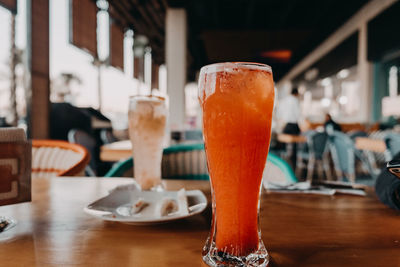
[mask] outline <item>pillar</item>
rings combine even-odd
[[[27,41],[27,56],[28,68],[30,71],[30,80],[26,90],[32,94],[27,96],[28,120],[28,133],[30,138],[39,139],[44,139],[49,138],[49,119],[50,103],[49,99],[50,91],[49,66],[49,0],[27,0],[27,32],[28,36]]]
[[[372,64],[368,62],[367,58],[368,48],[368,34],[367,23],[365,22],[360,25],[359,31],[358,42],[358,56],[357,73],[359,82],[360,104],[359,121],[364,123],[371,122],[372,118],[372,76]]]
[[[186,64],[187,42],[187,21],[185,8],[168,8],[166,15],[166,56],[167,78],[167,90],[169,97],[169,107],[170,111],[169,116],[169,125],[171,130],[183,130],[185,123],[185,99],[184,90],[186,82]]]

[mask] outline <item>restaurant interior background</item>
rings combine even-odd
[[[206,266],[364,266],[400,266],[400,68],[400,0],[0,0],[0,266]]]
[[[397,0],[311,1],[210,1],[153,0],[149,1],[33,0],[1,0],[0,5],[0,126],[14,125],[25,128],[31,138],[46,138],[67,139],[67,135],[58,135],[52,130],[62,122],[53,116],[53,103],[66,103],[89,110],[92,124],[98,123],[100,128],[113,129],[114,140],[127,138],[127,118],[129,95],[153,93],[168,96],[170,113],[169,129],[174,132],[201,129],[201,114],[197,96],[197,80],[200,68],[209,63],[229,61],[249,61],[269,64],[273,68],[277,99],[283,99],[293,87],[299,87],[302,110],[301,123],[302,130],[323,124],[327,112],[339,123],[352,125],[364,131],[394,126],[400,115],[400,88],[399,84],[400,66],[400,36],[398,32],[398,17],[400,13],[400,4]],[[274,115],[273,132],[280,132],[283,126]]]

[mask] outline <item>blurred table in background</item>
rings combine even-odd
[[[341,131],[346,133],[352,131],[366,131],[367,129],[367,128],[364,124],[360,123],[339,123],[340,127],[341,127]],[[324,128],[324,122],[310,122],[309,125],[308,130],[316,130],[319,128]]]
[[[278,134],[277,136],[277,140],[282,143],[290,144],[295,143],[305,143],[307,140],[308,139],[304,136],[300,135],[282,134]]]
[[[104,145],[100,148],[100,159],[103,161],[118,161],[122,159],[128,158],[132,156],[132,148],[131,141],[129,140],[122,140],[124,141],[120,141]]]
[[[355,140],[355,147],[360,150],[369,151],[379,153],[384,153],[386,149],[386,145],[384,141],[380,139],[376,139],[365,137],[357,137]]]

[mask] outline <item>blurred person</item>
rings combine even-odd
[[[341,131],[341,126],[333,120],[330,114],[328,112],[325,116],[325,120],[324,127],[326,132],[329,132],[333,130],[336,131]]]
[[[68,137],[69,132],[73,129],[82,131],[88,134],[95,142],[95,147],[88,146],[82,143],[79,143],[87,148],[91,156],[91,160],[89,164],[95,173],[100,176],[104,175],[111,167],[111,163],[107,162],[102,162],[100,159],[100,148],[103,143],[100,136],[100,133],[103,127],[99,128],[92,127],[93,121],[94,118],[101,121],[110,123],[110,120],[99,111],[89,107],[85,108],[77,107],[69,103],[63,102],[59,103],[51,103],[50,110],[50,138],[60,140],[70,141]]]
[[[50,110],[50,138],[55,139],[68,141],[68,134],[71,129],[77,129],[82,130],[91,135],[93,131],[91,125],[91,117],[79,108],[74,106],[69,103],[51,103]]]
[[[301,115],[301,111],[299,99],[299,93],[298,88],[293,88],[290,95],[289,95],[282,100],[279,107],[279,117],[284,124],[283,132],[284,134],[299,135],[300,133],[299,122]],[[297,146],[296,142],[292,144],[292,149],[290,157],[290,162],[294,169],[296,169]]]
[[[280,114],[280,118],[284,124],[283,133],[287,134],[298,135],[300,134],[300,129],[298,124],[301,114],[300,104],[298,99],[299,93],[297,88],[293,88],[290,95],[284,98],[280,104],[280,108],[279,112]]]
[[[389,207],[400,211],[400,179],[390,172],[385,168],[380,174],[377,179],[376,183],[375,188],[376,193],[381,202],[382,202]],[[400,160],[400,152],[392,159],[396,160]]]
[[[400,122],[393,116],[388,116],[390,117],[385,117],[379,124],[379,130],[387,130],[392,129]]]

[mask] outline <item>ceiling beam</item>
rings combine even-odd
[[[128,2],[133,2],[133,7],[137,9],[142,17],[143,18],[147,21],[149,25],[156,28],[157,30],[162,32],[164,31],[164,27],[163,26],[157,19],[154,13],[153,14],[149,14],[149,10],[148,6],[149,2],[146,2],[146,4],[140,4],[138,0],[131,0]]]
[[[168,0],[157,0],[160,1],[165,11],[168,7],[169,7],[167,1]]]
[[[120,1],[109,0],[110,3],[113,9],[115,9],[115,14],[113,11],[110,15],[114,18],[116,18],[120,20],[125,20],[126,24],[130,25],[136,32],[145,32],[144,25],[137,20],[132,16],[130,15],[125,6],[121,5]]]
[[[400,0],[372,0],[366,4],[355,14],[351,18],[332,34],[322,43],[315,49],[304,58],[297,64],[277,83],[277,87],[281,87],[285,82],[289,82],[304,71],[310,67],[321,58],[327,54],[352,34],[357,31],[358,31],[362,24],[366,23],[370,20],[395,3]]]
[[[153,0],[150,2],[148,2],[147,8],[151,14],[153,18],[161,29],[165,32],[165,13],[166,11],[162,9],[157,0]]]
[[[132,14],[133,12],[137,12],[147,25],[148,27],[149,34],[146,35],[152,35],[156,37],[156,38],[163,39],[163,33],[160,29],[150,17],[140,4],[137,1],[133,0],[133,2],[130,0],[119,0],[124,3],[127,8],[129,8],[129,12]]]
[[[157,63],[162,63],[159,59],[164,57],[165,50],[164,45],[164,38],[158,38],[152,34],[152,29],[149,29],[149,26],[133,15],[129,11],[131,6],[127,6],[121,1],[115,1],[110,0],[111,7],[109,11],[110,12],[110,16],[119,21],[126,27],[132,28],[136,34],[141,34],[145,35],[149,37],[149,44],[153,50],[153,57]]]

